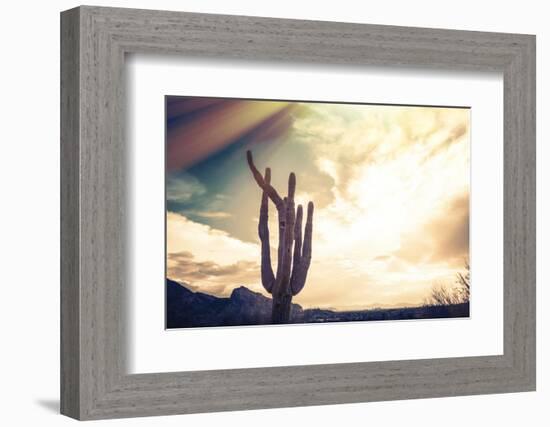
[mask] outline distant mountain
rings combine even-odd
[[[234,289],[228,298],[222,298],[198,292],[193,292],[180,283],[166,279],[166,304],[167,328],[178,328],[224,326],[260,325],[271,323],[271,310],[272,300],[243,286]],[[453,305],[445,306],[408,307],[403,308],[363,310],[339,312],[325,309],[311,309],[303,310],[299,304],[292,304],[291,311],[291,323],[312,323],[362,321],[414,319],[460,317],[469,317],[469,303]]]
[[[250,325],[269,324],[271,319],[271,312],[272,300],[243,286],[233,290],[229,298],[222,298],[198,292],[193,292],[180,283],[167,279],[166,287],[167,328],[203,327],[208,326],[229,326]],[[291,311],[291,323],[298,323],[303,322],[303,311],[300,305],[292,304]]]

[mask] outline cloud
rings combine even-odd
[[[168,176],[166,183],[167,210],[180,213],[190,219],[199,222],[208,224],[212,223],[219,226],[232,217],[232,213],[226,210],[229,208],[227,197],[222,194],[213,194],[206,183],[189,173],[184,172],[177,174],[172,174]]]
[[[410,263],[446,263],[451,266],[461,266],[469,255],[469,194],[462,194],[449,201],[439,215],[431,218],[414,232],[402,235],[400,248],[394,254],[398,257]]]
[[[207,293],[226,295],[235,287],[245,285],[257,291],[261,291],[259,258],[260,254],[259,245],[245,242],[230,236],[228,233],[194,222],[179,213],[167,212],[167,274],[169,278],[187,283],[192,287]]]
[[[460,142],[462,138],[468,137],[469,127],[467,122],[461,122],[454,127],[450,129],[446,129],[438,140],[436,140],[435,144],[434,142],[422,161],[422,163],[429,160],[441,152],[441,151],[449,148],[452,143]]]
[[[168,176],[166,183],[166,196],[168,201],[171,202],[181,203],[188,202],[196,196],[204,195],[206,192],[206,187],[195,177],[187,173],[183,173],[178,176]]]
[[[307,106],[311,113],[303,115],[294,122],[293,127],[296,139],[310,146],[319,173],[329,175],[333,181],[332,192],[341,197],[350,198],[349,190],[368,168],[394,163],[404,159],[408,160],[408,167],[413,166],[418,174],[418,166],[449,148],[453,143],[459,141],[464,143],[469,131],[469,109],[409,107],[370,105],[347,105],[311,104]],[[463,144],[466,148],[466,158],[469,158],[467,144]]]
[[[230,213],[222,211],[198,211],[188,210],[184,212],[188,215],[191,215],[204,218],[213,219],[222,219],[229,218],[232,216]]]
[[[171,212],[167,212],[167,253],[169,254],[187,251],[191,252],[197,260],[202,261],[214,260],[219,264],[231,264],[241,260],[256,260],[259,255],[259,244],[244,242],[231,236],[227,232],[215,229],[207,225],[198,223],[193,221],[181,214]]]
[[[219,295],[229,295],[232,289],[243,284],[248,284],[257,282],[260,272],[259,266],[257,262],[241,260],[229,265],[220,265],[213,261],[197,261],[192,253],[188,251],[168,254],[168,276],[173,279],[188,284],[191,289]]]
[[[434,236],[434,249],[431,260],[435,261],[447,261],[451,264],[458,262],[461,266],[464,262],[464,258],[468,257],[469,251],[469,197],[467,193],[457,197],[450,202],[446,211],[441,217],[435,219],[427,225],[426,230],[429,235]]]

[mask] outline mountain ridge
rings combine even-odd
[[[242,286],[233,289],[229,297],[218,297],[200,292],[191,291],[185,284],[166,278],[166,325],[167,329],[182,328],[225,326],[267,325],[271,323],[271,310],[272,300],[259,293]],[[356,310],[350,311],[338,311],[317,308],[309,309],[304,309],[299,305],[293,303],[291,307],[290,323],[314,323],[389,320],[420,319],[432,318],[469,317],[469,303],[457,304],[450,306],[405,307],[401,308]]]

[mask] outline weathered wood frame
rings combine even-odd
[[[61,13],[61,167],[61,413],[79,419],[92,419],[204,412],[493,393],[535,390],[535,37],[530,35],[492,33],[172,12],[92,7],[84,6]],[[128,375],[125,370],[125,284],[126,270],[124,94],[124,54],[133,52],[167,53],[180,55],[270,60],[326,64],[410,66],[455,70],[490,70],[504,73],[504,355],[494,356],[209,371]]]

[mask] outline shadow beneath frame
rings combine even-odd
[[[60,413],[60,403],[59,399],[36,399],[35,403],[45,409],[51,412],[58,414]]]

